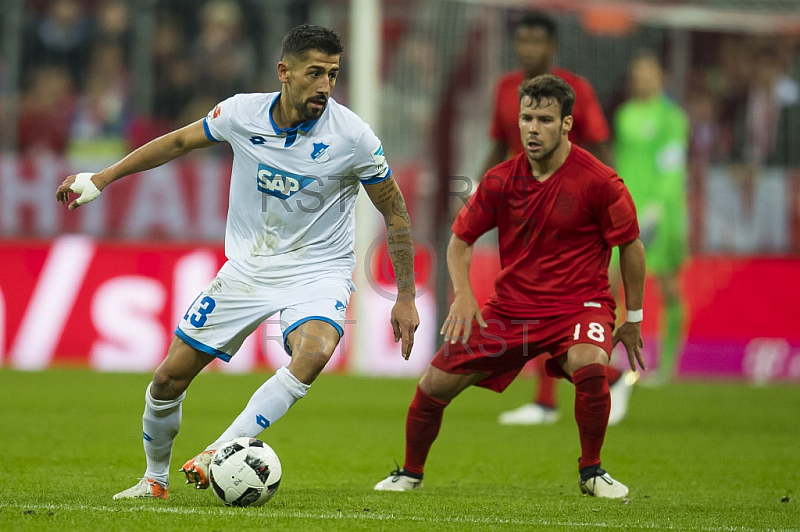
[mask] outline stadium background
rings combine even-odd
[[[800,1],[605,2],[474,0],[423,2],[385,0],[373,25],[378,64],[374,115],[367,118],[383,141],[389,162],[407,198],[419,244],[420,308],[422,324],[411,362],[402,362],[388,323],[391,283],[375,215],[360,217],[359,268],[368,267],[353,301],[345,341],[327,370],[382,375],[419,374],[435,351],[439,323],[448,298],[441,254],[449,227],[448,204],[475,183],[484,159],[493,84],[501,73],[514,67],[509,28],[523,8],[547,9],[559,22],[559,64],[590,79],[608,118],[623,99],[627,62],[643,46],[659,52],[668,72],[668,93],[686,109],[692,124],[689,187],[692,259],[682,273],[682,289],[689,308],[685,344],[679,366],[681,378],[731,378],[757,382],[800,381],[800,342],[796,305],[800,297],[800,54]],[[364,97],[357,62],[364,52],[354,45],[352,3],[343,1],[4,0],[0,6],[0,255],[0,366],[33,370],[70,364],[112,371],[148,371],[163,358],[176,321],[224,260],[222,248],[231,152],[223,145],[111,186],[100,201],[71,214],[53,200],[55,187],[70,172],[98,169],[159,134],[204,116],[217,102],[239,91],[278,90],[275,71],[281,36],[294,24],[308,21],[332,27],[344,36],[343,74],[333,98],[358,110]],[[246,344],[230,366],[216,365],[222,371],[268,370],[284,363],[276,323],[267,323]],[[492,237],[479,241],[472,272],[481,299],[487,297],[497,265]],[[656,359],[657,292],[651,283],[647,291],[645,335],[648,359]],[[769,86],[776,114],[752,117],[752,91]]]

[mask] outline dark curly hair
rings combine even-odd
[[[518,92],[520,103],[525,96],[532,98],[533,102],[541,103],[544,100],[554,100],[558,102],[561,108],[561,119],[572,114],[576,96],[572,87],[560,77],[550,74],[544,74],[523,82],[520,86]]]
[[[343,51],[343,46],[340,37],[333,31],[320,26],[308,24],[304,24],[295,27],[288,32],[282,41],[281,56],[281,60],[288,56],[292,56],[302,58],[312,50],[319,51],[328,55],[340,55]]]
[[[547,35],[550,40],[557,40],[557,26],[553,18],[541,12],[527,12],[518,20],[514,26],[515,31],[521,28],[540,28],[544,29]]]

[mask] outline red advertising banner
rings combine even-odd
[[[225,258],[220,247],[193,247],[182,245],[99,243],[85,237],[69,236],[50,242],[4,242],[0,248],[0,253],[6,274],[0,282],[5,317],[0,326],[1,345],[4,365],[24,369],[42,369],[54,365],[78,365],[112,371],[137,371],[153,369],[165,355],[175,327],[190,303],[215,275]],[[257,357],[252,339],[237,358],[236,367],[245,370],[268,364],[268,358]],[[275,351],[281,351],[280,342],[276,341]]]
[[[725,377],[742,377],[755,382],[766,382],[776,380],[800,380],[800,334],[797,305],[800,295],[800,258],[735,258],[720,256],[694,260],[683,274],[683,292],[687,295],[690,308],[686,340],[679,366],[680,375],[691,377],[714,376]]]
[[[51,241],[0,241],[0,259],[4,274],[0,279],[0,366],[31,370],[74,364],[103,371],[151,371],[165,355],[175,327],[196,295],[209,283],[225,260],[222,247],[169,243],[130,243],[98,241],[82,236],[67,236]],[[797,327],[796,301],[800,300],[800,259],[710,257],[693,259],[681,276],[687,307],[686,339],[679,365],[680,377],[722,377],[764,382],[778,380],[800,381],[800,331]],[[351,349],[355,320],[345,327],[345,338],[326,370],[351,370],[371,374],[420,375],[440,343],[432,288],[431,256],[419,252],[416,269],[423,272],[418,284],[421,326],[417,333],[413,357],[408,362],[401,359],[388,322],[393,298],[381,296],[381,290],[390,291],[390,283],[380,249],[373,256],[373,286],[363,287],[353,296],[354,304],[367,305],[370,352],[354,365],[357,354]],[[277,316],[259,327],[229,364],[214,362],[214,368],[226,371],[271,370],[287,363]],[[658,358],[659,295],[655,283],[648,282],[644,321],[645,355],[652,367]],[[472,275],[477,297],[487,299],[499,266],[492,250],[475,250]],[[623,363],[626,356],[617,352],[614,363]]]
[[[83,236],[67,236],[51,241],[0,241],[0,259],[5,275],[0,278],[0,365],[29,370],[45,369],[52,366],[77,365],[104,371],[152,371],[165,356],[175,328],[196,296],[213,278],[226,259],[222,246],[197,246],[188,244],[99,242]],[[357,365],[359,371],[369,374],[419,375],[427,365],[435,349],[435,302],[430,283],[419,287],[418,311],[426,323],[417,331],[413,361],[404,361],[394,340],[389,318],[393,302],[391,283],[374,273],[370,287],[361,287],[349,309],[344,336],[326,369],[332,371],[350,369],[355,326],[354,305],[367,305],[370,310],[362,329],[370,331],[369,344],[375,349]],[[264,322],[245,343],[230,363],[215,362],[213,367],[226,371],[246,371],[279,368],[289,361],[284,350],[279,318],[277,314]],[[379,249],[371,268],[378,272],[385,249]]]

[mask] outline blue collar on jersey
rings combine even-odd
[[[272,127],[277,135],[286,134],[285,147],[289,147],[292,146],[296,139],[298,131],[302,131],[308,133],[314,126],[319,119],[302,122],[296,126],[288,128],[280,128],[275,122],[273,118],[272,112],[275,106],[278,102],[280,98],[280,92],[274,99],[269,108],[268,114]]]

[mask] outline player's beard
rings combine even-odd
[[[526,154],[531,160],[538,161],[544,160],[553,154],[567,138],[564,131],[563,118],[562,123],[558,133],[553,144],[549,149],[545,149],[545,143],[541,145],[542,149],[536,154],[532,154],[527,148],[527,143],[524,145]]]
[[[327,107],[327,99],[315,97],[306,100],[300,113],[303,117],[304,121],[319,119]],[[311,102],[321,104],[321,107],[312,107]]]
[[[549,149],[545,149],[545,145],[542,145],[542,149],[537,153],[533,154],[528,151],[528,155],[532,160],[539,161],[543,160],[551,156],[559,147],[562,141],[561,135],[559,135],[554,144]]]

